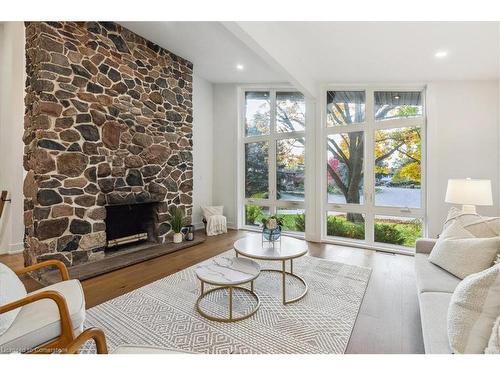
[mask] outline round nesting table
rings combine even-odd
[[[260,300],[258,296],[254,291],[254,280],[260,275],[260,266],[254,261],[250,259],[231,257],[224,257],[220,258],[215,258],[208,262],[197,267],[195,271],[197,277],[201,283],[201,293],[196,302],[195,306],[200,315],[208,319],[221,322],[233,322],[248,318],[257,312],[260,306]],[[228,289],[229,297],[229,318],[221,318],[206,313],[200,307],[200,301],[209,294],[222,289]],[[252,295],[256,301],[256,306],[252,311],[242,316],[233,317],[233,292],[234,288],[243,291]],[[217,286],[205,292],[205,283]],[[250,283],[250,290],[238,285]]]
[[[284,305],[301,300],[307,294],[308,288],[307,284],[304,279],[293,273],[293,260],[305,255],[308,251],[307,243],[305,241],[289,237],[282,236],[280,241],[274,243],[265,241],[259,236],[249,236],[238,240],[234,243],[234,247],[237,257],[240,255],[245,257],[259,260],[274,261],[280,261],[282,264],[282,270],[272,269],[261,269],[262,272],[277,272],[282,274],[282,301]],[[304,286],[304,292],[299,296],[289,300],[286,299],[286,276],[292,277],[300,281]],[[286,271],[286,261],[290,261],[290,271]]]

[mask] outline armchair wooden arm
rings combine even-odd
[[[44,299],[52,299],[57,305],[59,313],[61,325],[61,333],[59,337],[52,341],[33,351],[33,353],[43,353],[45,349],[63,348],[74,339],[73,329],[68,306],[63,295],[56,291],[47,290],[36,293],[34,293],[23,298],[7,304],[0,306],[0,314],[10,311],[34,302]]]
[[[108,353],[106,341],[104,333],[101,329],[93,327],[95,328],[90,328],[84,331],[70,343],[66,347],[63,351],[64,354],[73,354],[77,353],[82,346],[89,340],[93,339],[95,342],[97,350],[97,354],[106,354]]]
[[[17,275],[20,275],[46,267],[51,266],[56,266],[59,270],[61,277],[63,281],[68,280],[70,279],[68,270],[65,264],[62,262],[58,260],[46,260],[23,268],[19,270],[15,271]]]

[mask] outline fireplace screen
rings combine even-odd
[[[110,248],[130,243],[141,241],[146,241],[157,242],[156,223],[156,214],[155,205],[158,203],[145,203],[143,204],[108,206],[106,208],[107,212],[106,223],[107,247]]]

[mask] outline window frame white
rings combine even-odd
[[[351,245],[407,254],[414,253],[414,248],[376,242],[374,238],[374,225],[376,216],[398,216],[404,218],[418,218],[422,220],[422,235],[427,235],[426,204],[427,181],[426,177],[427,171],[426,144],[427,122],[426,89],[426,85],[372,85],[355,84],[351,85],[339,84],[323,85],[320,91],[319,116],[319,140],[320,144],[317,150],[316,160],[321,164],[320,182],[318,195],[321,201],[320,210],[317,214],[321,224],[321,242]],[[413,126],[421,127],[421,208],[411,208],[375,206],[374,140],[375,132],[382,129],[392,129]],[[364,204],[338,204],[328,203],[326,163],[327,157],[327,136],[346,132],[362,131],[364,135],[364,165],[363,188]],[[374,91],[421,91],[423,98],[422,102],[423,106],[422,117],[404,118],[379,121],[375,121],[374,114]],[[328,91],[365,91],[365,121],[358,124],[328,127],[326,123],[326,100]],[[359,240],[327,235],[327,217],[329,211],[360,213],[365,214],[365,240]]]
[[[277,188],[276,177],[277,168],[276,161],[276,145],[279,140],[294,138],[304,138],[307,146],[307,136],[306,138],[307,125],[303,131],[278,132],[276,124],[276,92],[289,91],[301,91],[290,85],[247,85],[238,87],[238,145],[237,149],[238,159],[238,168],[236,190],[237,228],[253,231],[260,231],[260,228],[246,224],[245,217],[245,204],[254,204],[269,208],[271,215],[275,215],[278,209],[301,209],[305,211],[307,217],[308,212],[306,211],[307,189],[306,187],[304,201],[289,201],[276,199]],[[269,185],[269,199],[245,198],[245,143],[268,142],[268,167],[269,175],[268,179]],[[258,91],[270,93],[270,131],[268,135],[246,136],[246,103],[245,92],[254,92]],[[288,235],[301,238],[305,237],[305,232],[283,231]],[[307,165],[306,163],[305,180],[307,182]],[[308,109],[306,105],[306,117]]]

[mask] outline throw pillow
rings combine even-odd
[[[500,244],[500,237],[492,238],[466,238],[462,239],[450,238],[439,238],[429,256],[429,261],[456,276],[462,279],[469,275],[482,271],[490,267],[496,258]]]
[[[444,226],[443,231],[447,229],[451,225],[456,223],[460,225],[474,236],[482,238],[500,236],[500,217],[483,217],[477,214],[465,213],[453,206],[449,211]]]
[[[451,223],[444,229],[439,238],[442,240],[443,239],[455,239],[474,238],[475,236],[471,234],[468,230],[465,229],[462,224],[458,221],[454,221]]]
[[[496,265],[486,270],[469,276],[459,283],[452,296],[448,311],[447,327],[450,346],[455,353],[471,354],[476,353],[484,353],[489,341],[494,323],[497,318],[500,314],[500,265]]]
[[[485,354],[500,354],[500,316],[498,316],[493,326],[492,332],[489,340],[487,348],[485,350]]]
[[[487,218],[482,216],[479,220],[472,220],[464,225],[464,228],[474,235],[475,237],[479,237],[483,238],[500,236],[500,232],[498,229],[499,222],[499,218],[493,217]]]
[[[4,305],[25,297],[27,294],[25,287],[17,275],[8,267],[2,263],[0,263],[0,306]],[[17,316],[21,308],[20,308],[1,314],[0,315],[0,335],[7,331]]]
[[[458,221],[463,225],[465,225],[471,222],[476,221],[482,217],[476,213],[467,213],[456,207],[451,207],[449,211],[448,212],[447,217],[445,221],[443,229],[446,229],[450,224],[455,222]]]

